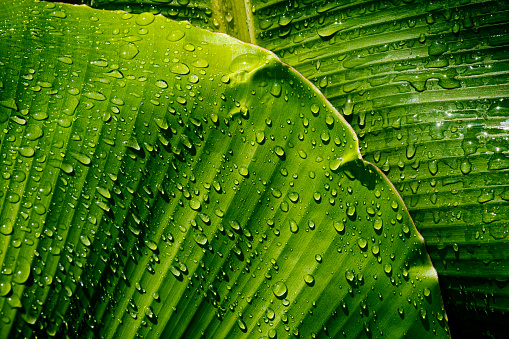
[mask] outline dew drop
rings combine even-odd
[[[119,56],[124,59],[129,60],[130,60],[136,57],[136,56],[139,52],[137,47],[133,44],[131,43],[130,43],[123,45],[119,50]]]
[[[167,88],[168,86],[167,82],[163,80],[157,80],[155,83],[156,86],[163,89]]]
[[[340,233],[344,231],[345,230],[345,226],[343,222],[339,221],[334,221],[334,227],[336,231]]]
[[[201,204],[199,200],[197,199],[191,199],[189,203],[189,205],[191,208],[191,209],[195,210],[199,210],[201,208]]]
[[[276,146],[275,148],[275,152],[279,157],[283,157],[285,155],[285,151],[284,150],[281,146]]]
[[[286,296],[288,292],[288,290],[287,286],[284,282],[280,281],[278,282],[276,282],[272,287],[273,294],[279,299],[284,299]]]
[[[359,238],[358,239],[358,245],[361,249],[365,249],[367,245],[367,240],[365,238],[361,237]]]
[[[234,73],[243,71],[248,72],[253,70],[262,64],[264,60],[258,56],[254,54],[243,54],[233,59],[229,67],[230,72]]]
[[[169,34],[166,38],[168,41],[175,42],[181,40],[185,35],[185,33],[183,31],[179,30],[175,30],[170,33]]]
[[[190,71],[189,67],[186,65],[182,63],[176,63],[170,69],[172,73],[181,75],[185,75],[189,73]]]
[[[310,274],[306,274],[304,278],[305,283],[311,286],[314,285],[315,280],[313,276]]]
[[[297,233],[299,229],[297,222],[295,220],[291,219],[289,223],[290,225],[290,231],[293,233]]]
[[[203,246],[207,244],[208,243],[208,239],[206,235],[202,233],[201,233],[194,235],[194,239],[197,244]]]
[[[136,19],[136,23],[141,26],[145,26],[150,24],[154,21],[155,17],[152,13],[148,12],[144,12],[144,13],[139,14],[137,18]]]
[[[71,58],[69,57],[60,57],[56,59],[60,61],[63,63],[68,64],[72,64],[73,62]]]
[[[87,92],[83,94],[86,97],[90,99],[96,100],[98,101],[102,101],[106,100],[106,98],[102,93],[93,91],[91,92]]]
[[[192,62],[191,65],[198,68],[207,68],[209,66],[208,62],[204,59],[197,59]]]
[[[240,166],[242,167],[239,167],[239,174],[243,176],[244,177],[248,177],[249,173],[248,168],[244,166]]]

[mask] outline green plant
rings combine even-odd
[[[170,17],[188,20],[199,26],[228,33],[271,50],[317,85],[323,93],[353,127],[359,137],[362,154],[385,172],[403,197],[419,230],[425,238],[430,255],[437,270],[454,333],[461,337],[477,334],[488,337],[505,335],[504,321],[508,307],[508,267],[509,248],[507,224],[508,205],[507,158],[508,42],[507,1],[411,1],[274,1],[255,0],[226,2],[203,1],[193,3],[179,2],[134,4],[127,2],[95,2],[96,7],[122,8],[131,12],[151,10]]]
[[[268,51],[145,12],[139,15],[36,1],[0,2],[0,122],[2,126],[2,223],[0,228],[2,271],[0,286],[1,337],[46,336],[126,337],[143,336],[184,337],[297,336],[448,336],[447,324],[435,273],[421,239],[398,193],[378,169],[360,158],[357,138],[348,124],[312,85]]]

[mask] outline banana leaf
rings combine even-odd
[[[507,173],[509,169],[507,119],[509,92],[508,82],[509,6],[507,1],[466,0],[456,1],[418,1],[406,0],[376,1],[272,1],[264,0],[242,1],[163,1],[99,1],[91,5],[104,8],[121,8],[128,11],[150,10],[212,30],[224,32],[271,50],[313,82],[353,127],[359,137],[362,155],[383,170],[401,194],[419,230],[425,239],[429,253],[438,272],[453,331],[461,336],[473,335],[473,329],[479,336],[505,336],[504,320],[509,309],[509,234],[507,223],[509,192]]]
[[[269,51],[146,11],[140,14],[92,9],[88,7],[27,0],[0,3],[0,106],[2,174],[1,179],[0,274],[0,337],[158,338],[224,338],[293,336],[298,337],[446,337],[450,335],[436,274],[425,247],[398,192],[379,169],[362,159],[356,134],[339,113],[311,83]]]

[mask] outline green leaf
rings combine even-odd
[[[359,137],[362,155],[381,168],[398,189],[427,244],[428,250],[439,275],[448,311],[459,336],[470,336],[477,324],[484,335],[505,335],[505,327],[499,321],[509,309],[508,294],[509,234],[507,228],[508,203],[507,116],[509,95],[508,78],[508,2],[490,1],[398,1],[379,3],[350,2],[302,3],[290,8],[281,2],[253,1],[252,9],[256,43],[271,50],[314,82],[351,124]]]
[[[377,168],[361,159],[354,131],[311,83],[266,50],[145,12],[139,15],[43,2],[17,1],[11,4],[0,3],[0,63],[2,135],[1,256],[1,337],[62,336],[98,337],[205,337],[302,336],[389,336],[449,336],[436,275],[422,241],[398,193]]]
[[[454,332],[461,336],[472,336],[474,328],[481,335],[505,335],[505,327],[501,325],[508,309],[508,266],[509,241],[506,223],[508,192],[507,131],[506,121],[509,93],[507,84],[508,64],[508,43],[507,2],[493,1],[392,1],[388,2],[342,1],[300,1],[296,2],[255,0],[243,5],[240,1],[221,7],[206,1],[197,6],[211,13],[212,18],[230,18],[232,13],[248,12],[248,19],[231,20],[237,30],[219,25],[210,28],[206,16],[192,15],[183,7],[179,13],[196,25],[228,33],[271,50],[317,85],[325,95],[344,116],[360,137],[362,154],[385,172],[398,189],[425,240],[438,273]],[[124,9],[137,11],[136,6]],[[165,6],[159,6],[164,14]]]

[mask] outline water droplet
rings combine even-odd
[[[345,230],[345,226],[343,222],[339,221],[334,221],[334,227],[336,231],[340,233],[344,231]]]
[[[347,270],[345,273],[345,276],[347,280],[351,282],[355,279],[355,275],[354,274],[351,270]]]
[[[248,177],[249,173],[248,168],[244,166],[240,166],[242,167],[239,167],[239,174],[245,177]]]
[[[358,245],[361,249],[365,249],[367,246],[367,240],[364,238],[360,237],[359,239],[358,237]]]
[[[243,54],[233,59],[231,63],[229,68],[230,72],[234,73],[243,71],[248,72],[253,70],[262,64],[264,60],[258,56],[254,54]]]
[[[25,138],[28,140],[33,141],[38,139],[43,136],[43,131],[39,125],[31,124],[27,127],[27,128],[25,132]]]
[[[247,332],[247,327],[245,323],[242,319],[238,318],[240,319],[237,319],[237,323],[241,331],[245,332],[246,330]]]
[[[428,167],[430,172],[432,175],[436,175],[438,171],[438,162],[437,160],[433,160],[428,163]]]
[[[28,278],[30,274],[30,265],[28,261],[23,257],[19,257],[16,261],[16,268],[13,275],[12,279],[15,283],[19,284],[23,284]]]
[[[163,80],[157,80],[155,83],[156,86],[163,89],[167,88],[168,86],[167,82]]]
[[[320,108],[318,104],[313,104],[311,107],[311,111],[313,114],[317,114],[319,112]]]
[[[376,218],[374,221],[373,225],[374,229],[378,231],[382,228],[383,224],[383,220],[379,218]]]
[[[468,159],[466,159],[461,163],[460,168],[460,169],[463,174],[467,174],[470,173],[471,169],[471,164]]]
[[[127,60],[130,60],[136,57],[136,56],[139,52],[137,47],[133,44],[132,43],[128,43],[119,48],[118,52],[120,57]]]
[[[32,147],[26,146],[28,147],[20,147],[19,150],[19,154],[24,157],[33,157],[35,153],[35,151]]]
[[[275,152],[279,157],[283,157],[285,155],[285,151],[284,150],[281,146],[276,146],[275,148]]]
[[[181,40],[185,35],[185,33],[183,31],[179,30],[175,30],[170,33],[169,34],[166,38],[168,40],[172,42],[175,42]]]
[[[278,282],[276,282],[272,287],[273,294],[279,299],[284,299],[286,296],[288,292],[288,290],[287,286],[284,282],[280,281]]]
[[[280,83],[276,82],[272,85],[270,92],[274,97],[280,97],[282,91],[282,87]]]
[[[86,97],[90,99],[101,101],[107,100],[106,99],[106,98],[102,93],[93,91],[91,92],[87,92],[83,94]]]
[[[295,203],[296,202],[298,202],[299,198],[299,194],[296,192],[290,192],[289,194],[288,192],[288,197],[291,201]]]
[[[189,205],[191,208],[191,209],[195,210],[199,210],[201,208],[201,204],[199,200],[197,199],[191,199],[189,203]]]
[[[184,50],[191,52],[195,50],[195,46],[189,43],[188,43],[183,46]]]
[[[60,57],[56,59],[60,61],[63,63],[68,64],[72,64],[73,62],[71,58],[69,57]]]
[[[273,309],[269,307],[269,309],[268,307],[265,313],[266,317],[270,320],[273,320],[275,317],[275,313]],[[1,293],[0,295],[1,297]]]
[[[6,279],[4,275],[0,276],[0,297],[4,297],[5,296],[11,291],[12,287],[11,282]]]
[[[175,63],[171,68],[171,72],[175,74],[184,75],[188,74],[190,71],[189,67],[186,65],[182,63]]]
[[[148,12],[144,12],[144,13],[139,14],[137,18],[136,19],[136,23],[141,26],[145,26],[150,24],[154,21],[155,17],[152,13]]]
[[[389,263],[388,263],[384,265],[384,269],[385,273],[389,275],[392,271],[392,265]]]
[[[290,231],[293,233],[297,233],[299,229],[297,222],[295,220],[291,219],[289,223],[290,225]]]
[[[192,66],[199,68],[207,68],[209,66],[208,62],[204,59],[197,59],[192,62]]]
[[[122,79],[124,77],[123,73],[116,69],[109,72],[105,73],[107,76],[118,79]]]
[[[322,261],[322,256],[320,254],[316,254],[315,256],[315,260],[319,263],[323,262]]]
[[[82,164],[87,166],[91,164],[91,158],[84,154],[79,153],[71,152],[72,156],[78,161]]]
[[[349,207],[348,205],[347,211],[347,215],[351,217],[353,217],[355,215],[356,209],[354,205],[350,205]]]
[[[304,278],[305,283],[311,286],[314,285],[315,280],[313,276],[310,274],[306,274]]]
[[[208,239],[206,235],[202,233],[201,233],[194,235],[194,239],[196,243],[202,246],[206,245],[208,243]]]
[[[91,245],[91,241],[89,237],[86,235],[81,235],[80,237],[80,241],[81,241],[83,245],[87,246],[87,247]]]
[[[170,269],[171,273],[177,278],[179,278],[181,276],[181,272],[177,267],[173,266],[171,266]]]
[[[318,35],[323,38],[328,38],[332,36],[336,33],[342,30],[344,27],[341,22],[335,22],[331,24],[323,27],[320,27],[317,31]]]
[[[424,287],[423,293],[425,297],[429,297],[431,293],[431,290],[430,289],[426,287],[425,289]]]
[[[256,142],[259,144],[263,144],[263,143],[265,140],[265,135],[264,131],[258,131],[256,134]]]

